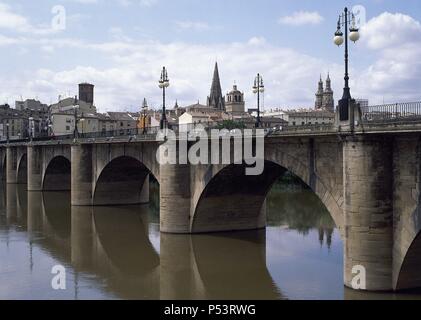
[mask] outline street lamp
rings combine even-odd
[[[259,128],[261,124],[260,113],[260,93],[264,93],[265,89],[264,87],[263,80],[262,76],[258,73],[254,81],[253,92],[255,94],[257,94],[257,117],[256,128]]]
[[[6,129],[7,129],[6,133],[7,143],[9,143],[9,127],[10,125],[8,121],[6,124]]]
[[[339,17],[337,25],[337,30],[334,35],[334,41],[335,45],[340,46],[345,42],[345,85],[342,98],[339,102],[339,113],[340,121],[344,121],[348,120],[349,116],[349,103],[352,98],[351,97],[349,85],[348,62],[348,26],[351,22],[351,26],[349,29],[349,39],[354,42],[358,41],[360,37],[359,30],[356,26],[355,21],[355,15],[351,12],[348,11],[348,8],[344,8],[344,12]],[[345,38],[341,28],[343,25],[345,29]]]
[[[77,108],[78,108],[77,104],[78,100],[77,102],[77,96],[75,96],[74,101],[74,106],[73,104],[74,112],[74,140],[76,141],[78,133],[77,135],[77,122],[78,124],[77,117]]]
[[[146,134],[147,132],[146,124],[147,120],[147,115],[148,107],[146,98],[145,97],[142,104],[143,118],[143,134]]]
[[[34,119],[33,117],[29,117],[29,132],[30,142],[34,141],[33,140],[33,130],[34,132],[33,123]]]
[[[166,111],[165,104],[165,92],[166,88],[168,88],[170,84],[169,82],[167,70],[166,70],[165,66],[164,66],[161,72],[161,76],[159,82],[159,89],[160,87],[163,91],[163,108],[162,115],[160,123],[160,128],[161,130],[167,127]]]
[[[84,130],[84,126],[85,118],[81,118],[79,121],[81,122],[82,137],[83,139]]]

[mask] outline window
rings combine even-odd
[[[120,122],[120,125],[122,128],[124,124],[122,123],[124,122]]]
[[[295,120],[292,124],[293,124],[294,127],[296,124]]]
[[[70,126],[66,126],[66,131],[70,131]]]
[[[72,121],[72,119],[68,118],[66,119],[66,123],[71,123]]]
[[[305,122],[302,122],[301,125],[305,125]]]

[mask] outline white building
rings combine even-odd
[[[178,122],[180,131],[185,130],[185,131],[195,125],[201,124],[206,127],[210,125],[213,125],[219,121],[226,120],[230,119],[229,115],[223,112],[215,111],[211,112],[199,111],[187,111],[178,118]]]
[[[53,136],[68,135],[74,133],[75,125],[75,118],[73,114],[67,113],[55,113],[51,115],[51,133]]]
[[[287,117],[283,119],[287,121],[289,126],[297,126],[325,124],[329,124],[334,123],[335,119],[335,114],[329,111],[322,109],[301,109],[295,110],[285,111]]]

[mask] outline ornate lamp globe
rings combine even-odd
[[[340,30],[339,30],[335,32],[334,41],[335,45],[340,46],[342,45],[344,41],[343,34]]]
[[[342,45],[344,41],[343,34],[341,30],[340,21],[340,19],[339,18],[337,25],[337,29],[334,35],[334,41],[335,45],[340,46]]]
[[[360,37],[359,30],[356,26],[355,20],[355,16],[353,14],[352,19],[352,26],[351,24],[349,39],[355,43],[355,42],[359,40]]]
[[[252,87],[253,93],[257,94],[256,93],[258,92],[257,79],[255,79],[254,82],[253,89]]]
[[[359,40],[360,36],[358,29],[352,29],[350,30],[350,34],[349,36],[350,40],[354,42],[354,43]]]

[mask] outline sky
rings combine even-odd
[[[369,99],[370,105],[421,100],[421,0],[362,0],[358,2],[338,0],[315,1],[311,0],[104,0],[0,0],[0,103],[14,104],[15,100],[37,98],[48,104],[56,102],[58,97],[75,96],[79,82],[89,82],[95,84],[95,102],[99,111],[137,111],[145,97],[153,109],[162,107],[162,93],[157,86],[162,66],[167,66],[170,83],[167,93],[167,107],[172,107],[177,99],[180,106],[198,102],[205,103],[210,90],[214,64],[218,62],[223,93],[229,92],[235,82],[245,94],[246,108],[255,108],[256,100],[251,90],[256,73],[262,74],[265,84],[264,109],[314,107],[315,94],[320,74],[324,78],[330,73],[336,101],[342,96],[344,69],[344,48],[333,45],[333,36],[338,18],[345,6],[355,9],[360,26],[361,40],[350,44],[350,84],[352,97]]]

